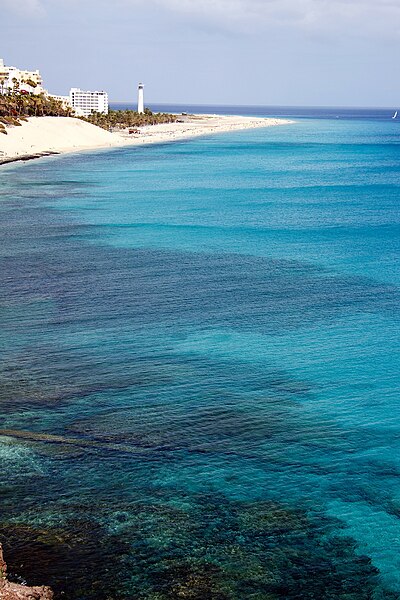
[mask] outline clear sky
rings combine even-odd
[[[6,63],[23,68],[40,68],[49,92],[66,94],[70,87],[107,90],[112,100],[136,100],[137,81],[145,82],[146,102],[221,104],[368,106],[400,107],[399,51],[400,41],[400,0],[0,0],[0,55]]]

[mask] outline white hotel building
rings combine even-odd
[[[6,66],[3,59],[0,58],[0,93],[5,94],[12,92],[15,87],[19,90],[36,94],[44,93],[45,91],[42,85],[42,78],[39,70],[31,71],[22,69],[12,66]]]
[[[108,94],[103,91],[84,91],[78,88],[71,88],[69,98],[71,107],[76,110],[76,114],[84,116],[88,116],[93,112],[97,112],[107,114],[108,112]]]

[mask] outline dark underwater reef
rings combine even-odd
[[[382,587],[379,573],[367,557],[358,555],[353,540],[338,534],[340,525],[337,521],[271,502],[235,502],[218,495],[183,496],[179,505],[159,500],[152,503],[122,504],[111,513],[106,506],[96,508],[96,515],[89,506],[69,507],[67,515],[61,515],[62,526],[34,527],[22,524],[1,523],[0,536],[7,552],[10,572],[27,580],[30,585],[45,581],[55,590],[55,598],[69,600],[179,600],[398,600],[398,596]]]

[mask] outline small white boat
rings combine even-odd
[[[397,109],[392,117],[392,119],[396,119],[398,114],[398,113]]]

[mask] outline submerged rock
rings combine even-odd
[[[54,598],[61,600],[381,600],[400,600],[397,593],[386,589],[379,572],[368,557],[359,554],[355,541],[345,535],[341,523],[321,513],[269,500],[246,501],[232,500],[216,493],[182,494],[179,502],[170,500],[163,489],[155,497],[140,501],[143,491],[138,491],[138,497],[112,504],[107,497],[103,502],[69,505],[51,504],[39,524],[0,523],[0,539],[3,531],[5,547],[10,547],[9,567],[32,583],[48,582],[54,591]],[[27,600],[27,596],[2,596],[0,591],[0,600]],[[50,600],[51,596],[39,596],[36,600]]]
[[[53,592],[49,587],[39,586],[31,587],[8,581],[7,576],[7,566],[4,560],[3,555],[2,547],[0,543],[0,600],[53,600]]]

